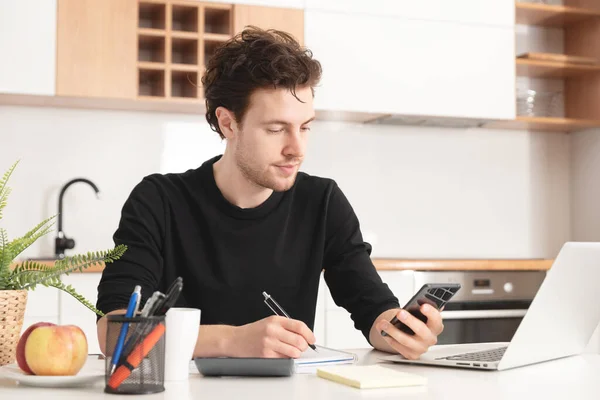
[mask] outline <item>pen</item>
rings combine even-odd
[[[133,334],[129,338],[125,344],[121,353],[121,358],[120,362],[123,362],[126,357],[130,353],[137,338],[147,333],[148,327],[152,325],[142,322],[141,322],[137,324]],[[141,317],[146,318],[154,313],[159,304],[165,297],[165,295],[159,291],[155,291],[151,297],[147,301],[141,312]]]
[[[169,288],[163,300],[159,304],[156,308],[156,311],[152,315],[160,316],[165,315],[168,310],[174,305],[180,294],[182,290],[183,283],[182,282],[182,278],[178,277],[172,284]]]
[[[141,313],[141,317],[146,317],[150,316],[155,308],[158,304],[157,302],[161,299],[161,295],[163,299],[164,298],[164,294],[163,294],[159,291],[155,291],[148,301],[146,303]]]
[[[174,305],[180,294],[183,287],[182,278],[178,277],[171,285],[168,289],[166,295],[158,291],[154,293],[152,297],[156,297],[155,302],[145,311],[149,314],[146,316],[164,316],[169,309]],[[125,352],[121,354],[121,358],[125,359],[133,352],[132,348],[138,338],[148,335],[150,330],[153,328],[152,323],[146,323],[148,322],[138,325],[139,331],[137,328],[135,333],[130,338],[125,348]]]
[[[121,327],[120,333],[118,338],[114,352],[111,361],[111,374],[113,373],[121,354],[123,347],[124,341],[128,330],[129,322],[124,322]],[[127,310],[125,316],[127,318],[131,318],[134,314],[135,310],[139,307],[139,304],[141,292],[141,286],[137,285],[134,290],[130,298]]]
[[[285,316],[286,318],[291,319],[291,318],[279,304],[269,295],[265,292],[263,292],[264,300],[265,304],[277,315],[281,316]],[[308,344],[310,348],[314,350],[314,351],[318,351],[317,350],[316,346],[312,344]]]

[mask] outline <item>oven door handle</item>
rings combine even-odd
[[[484,319],[507,318],[515,318],[524,317],[527,311],[526,309],[507,309],[505,310],[468,310],[446,311],[441,312],[442,318],[446,320],[469,319]]]

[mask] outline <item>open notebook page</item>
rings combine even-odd
[[[357,361],[357,356],[354,354],[325,347],[317,346],[317,352],[309,348],[304,352],[302,354],[300,358],[294,360],[296,367],[296,372],[316,372],[316,368],[322,366],[344,364],[351,364]]]

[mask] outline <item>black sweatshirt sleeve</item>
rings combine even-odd
[[[335,303],[350,312],[356,328],[361,331],[369,343],[369,332],[376,318],[384,311],[399,307],[398,299],[392,293],[387,284],[383,283],[370,258],[371,245],[363,241],[358,219],[349,202],[335,182],[330,197],[327,211],[324,277]]]
[[[105,313],[118,309],[127,308],[128,302],[135,285],[140,285],[142,289],[142,297],[145,302],[158,287],[162,275],[163,265],[162,249],[165,229],[165,211],[163,202],[155,184],[149,178],[145,178],[133,190],[123,207],[120,223],[113,237],[115,245],[125,244],[128,248],[123,256],[113,263],[108,263],[103,272],[98,288],[97,308]]]

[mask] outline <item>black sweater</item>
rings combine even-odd
[[[213,165],[220,155],[204,163],[200,168],[179,174],[155,174],[146,177],[135,187],[124,205],[119,226],[114,235],[115,244],[127,244],[128,249],[121,259],[106,266],[98,288],[97,308],[105,312],[126,307],[134,285],[142,286],[142,305],[155,290],[165,291],[177,276],[183,277],[183,290],[176,306],[200,308],[202,324],[224,324],[238,326],[273,315],[271,310],[263,303],[262,291],[266,291],[295,319],[302,320],[313,330],[319,278],[322,271],[335,303],[349,311],[357,329],[361,330],[368,340],[369,330],[377,316],[384,311],[399,306],[397,299],[381,280],[370,259],[371,246],[362,239],[358,220],[350,204],[334,181],[299,173],[293,187],[285,192],[274,192],[261,206],[245,210],[231,204],[223,197],[214,180]]]

